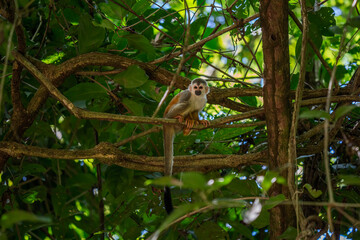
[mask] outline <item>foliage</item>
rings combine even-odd
[[[18,16],[25,36],[26,54],[47,64],[59,65],[76,56],[95,51],[123,57],[137,62],[131,62],[122,68],[111,66],[88,66],[65,78],[57,87],[75,106],[91,111],[131,116],[152,116],[166,90],[166,86],[148,73],[138,62],[153,64],[155,69],[161,68],[175,73],[180,66],[180,75],[189,79],[205,77],[214,90],[239,90],[220,99],[213,95],[212,104],[208,104],[201,114],[205,119],[214,120],[242,112],[260,109],[263,105],[262,93],[264,65],[261,32],[258,18],[217,37],[211,37],[216,33],[236,23],[235,19],[245,19],[259,13],[259,0],[202,1],[95,0],[29,1],[17,0]],[[250,163],[233,168],[223,168],[206,173],[192,172],[179,173],[172,178],[163,177],[159,172],[148,172],[104,163],[99,159],[92,158],[65,160],[56,154],[51,158],[31,154],[10,157],[0,175],[1,219],[0,239],[101,239],[104,233],[110,239],[142,239],[151,237],[163,239],[269,239],[269,210],[289,199],[282,194],[269,198],[267,193],[274,183],[286,186],[288,182],[280,174],[284,167],[269,170],[266,165]],[[346,29],[346,41],[336,73],[336,81],[339,86],[338,100],[332,102],[330,114],[324,110],[325,102],[311,101],[301,110],[298,131],[299,138],[329,118],[334,129],[339,121],[342,128],[332,135],[330,149],[331,179],[338,203],[360,203],[359,163],[360,159],[359,121],[360,115],[359,98],[341,99],[342,95],[358,96],[359,92],[349,88],[360,61],[358,41],[359,14],[356,10],[347,21],[347,16],[351,5],[350,1],[322,1],[309,1],[309,33],[313,42],[332,70],[336,63],[336,55],[341,43],[342,29]],[[54,149],[89,150],[101,142],[117,143],[150,129],[152,125],[76,118],[58,101],[50,96],[36,113],[34,119],[15,119],[19,110],[14,102],[14,88],[11,84],[15,71],[14,58],[10,53],[8,64],[3,56],[1,64],[3,89],[1,93],[1,141],[18,141],[25,145]],[[231,128],[218,127],[194,132],[188,137],[178,135],[175,141],[175,155],[206,154],[210,156],[220,154],[236,156],[261,152],[267,147],[267,129],[259,116],[253,116],[231,124],[261,123],[254,126]],[[306,201],[327,201],[327,192],[320,150],[309,154],[306,150],[317,147],[322,149],[323,134],[321,129],[299,143],[298,171],[295,180],[301,190],[300,199]],[[304,100],[312,100],[311,91],[319,98],[329,84],[330,74],[321,62],[310,44],[306,53],[307,62]],[[123,153],[151,157],[162,156],[162,132],[153,132],[147,136],[136,139],[118,147]],[[15,24],[6,14],[14,10],[1,3],[0,14],[5,20],[0,22],[0,55],[5,56],[11,51],[20,49],[21,38]],[[299,79],[302,32],[289,16],[289,43],[291,79],[291,89],[296,89]],[[20,98],[17,103],[26,107],[31,106],[42,85],[25,69],[21,74]],[[339,213],[331,216],[336,224],[336,233],[355,239],[360,233],[354,228],[349,228],[354,222]],[[175,211],[167,217],[162,202],[162,187],[171,185]],[[318,217],[324,226],[328,226],[326,206],[314,209],[303,209]],[[190,51],[171,56],[185,47],[208,38],[203,44]],[[289,1],[289,7],[298,19],[301,15],[298,1]],[[285,239],[295,239],[298,233],[295,228],[288,228],[281,237]],[[15,130],[20,120],[32,122],[22,133]],[[250,213],[256,215],[256,220],[246,223],[243,217]],[[260,199],[261,210],[254,212],[255,199]],[[176,88],[160,110],[159,117],[170,98],[177,93]],[[258,90],[258,94],[239,94],[251,90]],[[182,57],[187,60],[181,65]]]

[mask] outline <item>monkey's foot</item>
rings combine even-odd
[[[186,127],[190,129],[194,126],[195,122],[196,121],[188,118],[185,120]]]
[[[182,123],[184,121],[184,117],[182,115],[178,115],[173,118],[178,119],[179,123]]]
[[[183,131],[183,135],[186,136],[191,135],[189,134],[193,131],[192,130],[188,128],[184,128]]]
[[[210,126],[210,122],[207,120],[198,120],[200,121],[198,122],[206,127]]]

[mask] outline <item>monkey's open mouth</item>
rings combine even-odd
[[[200,94],[201,96],[201,91],[197,90],[196,92],[195,90],[195,94],[199,96]]]

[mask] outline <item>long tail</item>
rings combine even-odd
[[[168,215],[169,214],[173,211],[173,206],[172,202],[171,191],[169,187],[165,187],[164,190],[164,201],[165,209]]]
[[[173,145],[175,134],[175,129],[172,127],[164,125],[163,129],[164,141],[164,175],[166,176],[170,176],[172,175],[173,163]],[[168,214],[172,213],[173,208],[171,194],[170,188],[169,187],[165,187],[164,192],[164,202],[165,208]]]

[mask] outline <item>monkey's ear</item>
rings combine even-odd
[[[210,87],[208,86],[205,87],[206,94],[210,93]]]
[[[192,89],[192,84],[189,84],[188,89],[190,92]]]

